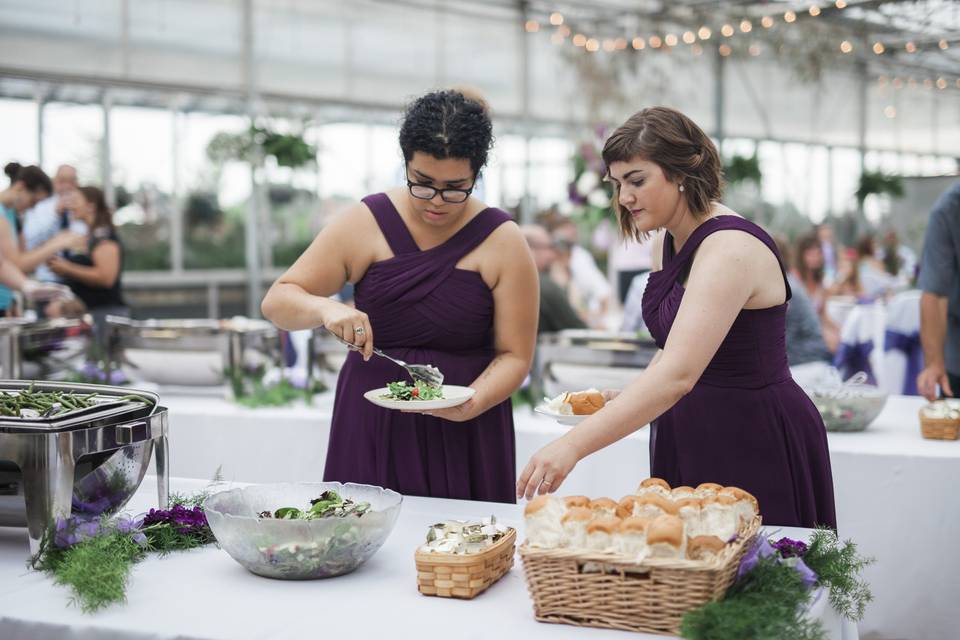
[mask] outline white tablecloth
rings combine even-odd
[[[829,435],[840,536],[855,539],[862,552],[878,559],[866,574],[876,597],[860,627],[864,633],[874,631],[893,638],[942,638],[952,636],[956,594],[960,593],[959,561],[956,549],[960,534],[960,509],[954,493],[960,484],[960,442],[927,441],[920,437],[917,411],[924,401],[920,398],[893,396],[882,413],[865,433]],[[316,399],[313,407],[247,410],[220,399],[167,396],[162,399],[170,409],[172,475],[186,477],[210,477],[220,464],[227,480],[258,482],[321,480],[329,431],[332,402],[329,394]],[[580,462],[562,488],[562,493],[619,497],[633,491],[639,479],[649,476],[648,429],[644,429]],[[515,412],[518,470],[525,464],[531,454],[565,430],[561,426],[524,408]],[[944,572],[945,562],[956,569]]]
[[[161,557],[152,556],[135,567],[127,592],[128,602],[89,616],[68,605],[68,590],[54,585],[46,575],[23,568],[28,549],[25,530],[0,528],[0,637],[5,640],[92,639],[190,639],[371,638],[377,640],[388,638],[626,638],[655,640],[661,636],[536,623],[518,557],[516,567],[486,592],[471,601],[422,596],[417,592],[414,553],[430,523],[447,518],[468,518],[491,514],[522,531],[520,506],[407,497],[393,532],[379,552],[355,573],[333,579],[300,582],[265,579],[247,572],[223,551],[212,547]],[[855,640],[855,625],[844,624],[828,606],[822,618],[832,640]],[[156,504],[154,478],[146,478],[130,509],[141,510]],[[186,493],[204,487],[201,481],[175,479],[172,489]],[[807,530],[785,530],[784,535],[803,539]]]

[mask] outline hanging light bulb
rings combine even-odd
[[[885,49],[884,45],[880,42],[875,42],[872,47],[874,54],[880,55],[884,53]]]
[[[812,5],[809,9],[809,14],[814,17],[815,17],[820,15],[821,11],[820,7],[816,5]]]
[[[701,40],[707,40],[711,37],[712,33],[710,29],[706,26],[702,26],[698,31],[698,35]]]
[[[597,39],[593,38],[589,38],[586,42],[585,47],[587,51],[591,52],[595,52],[599,50],[600,44]]]
[[[841,52],[845,54],[850,53],[853,49],[852,43],[846,40],[841,42],[840,47]]]
[[[908,41],[905,45],[905,48],[908,53],[915,53],[917,50],[916,44],[912,41]]]
[[[937,88],[941,90],[946,89],[947,85],[947,84],[946,80],[942,77],[941,77],[937,79],[936,84]]]
[[[562,25],[564,21],[564,17],[559,12],[555,12],[550,15],[550,23],[555,26]]]
[[[724,24],[721,29],[721,34],[725,37],[731,37],[735,32],[734,27],[729,24]]]
[[[649,38],[649,44],[652,48],[659,49],[662,45],[662,39],[658,36],[654,35]]]
[[[696,35],[692,31],[688,31],[683,34],[682,39],[684,43],[689,44],[693,44],[696,40]]]
[[[612,39],[604,39],[602,45],[603,51],[611,52],[615,50],[615,41]]]
[[[740,22],[740,30],[744,33],[748,33],[752,31],[752,24],[749,20],[745,19]]]
[[[884,108],[884,115],[888,118],[893,120],[896,116],[896,109],[893,105],[889,105]]]
[[[665,36],[664,41],[667,46],[672,47],[676,46],[678,43],[678,37],[674,34],[670,33]]]
[[[767,29],[771,28],[774,24],[774,19],[770,16],[763,16],[761,19],[761,25]]]
[[[836,0],[835,4],[836,8],[841,10],[845,8],[847,4],[845,0]]]
[[[615,50],[624,50],[627,48],[628,44],[626,39],[621,37],[615,40]]]
[[[641,37],[635,37],[632,41],[632,47],[636,50],[641,50],[645,48],[645,40]]]
[[[718,48],[720,55],[726,57],[728,56],[733,52],[730,46],[726,44],[721,44]]]
[[[946,39],[941,39],[938,44],[938,45],[941,50],[945,50],[948,49],[949,45]]]
[[[525,30],[529,33],[533,33],[539,31],[540,26],[538,22],[534,20],[528,20],[525,24]]]
[[[587,39],[583,34],[577,33],[573,38],[573,44],[578,47],[583,47],[586,45]]]
[[[570,28],[566,25],[563,25],[559,27],[558,32],[565,38],[570,36],[572,32]]]
[[[797,18],[796,13],[791,10],[787,10],[784,15],[784,21],[788,23],[794,23]]]

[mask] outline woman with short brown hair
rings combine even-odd
[[[608,405],[532,456],[518,483],[518,495],[554,492],[580,459],[651,423],[651,474],[677,486],[712,482],[741,487],[757,497],[765,523],[809,527],[817,525],[836,526],[831,472],[825,429],[818,411],[790,375],[785,348],[785,312],[791,292],[772,238],[762,229],[720,204],[722,182],[720,157],[714,144],[694,122],[675,110],[657,106],[636,113],[609,137],[602,155],[615,191],[614,205],[623,235],[640,239],[661,228],[654,245],[654,266],[643,299],[643,317],[660,350],[647,369]]]

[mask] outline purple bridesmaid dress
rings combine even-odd
[[[813,403],[790,376],[785,348],[785,318],[787,303],[770,308],[741,311],[693,390],[651,424],[650,454],[652,475],[667,480],[673,487],[711,482],[741,487],[757,497],[765,524],[804,527],[819,525],[836,527],[832,477],[825,426]],[[763,241],[780,260],[773,240],[758,226],[738,216],[724,215],[709,219],[696,228],[676,256],[671,234],[665,236],[662,270],[651,274],[643,299],[643,317],[658,345],[663,348],[685,293],[681,281],[703,239],[713,232],[732,229],[748,233]],[[792,296],[787,283],[787,300]]]
[[[338,378],[324,480],[370,484],[390,488],[407,495],[515,503],[515,438],[511,403],[508,399],[470,421],[460,423],[380,408],[362,398],[365,391],[386,386],[387,382],[410,379],[403,369],[383,358],[374,357],[366,363],[358,353],[350,352]],[[373,264],[355,286],[356,307],[369,315],[376,346],[390,355],[410,363],[435,364],[445,375],[445,384],[468,386],[484,371],[495,355],[493,330],[494,302],[492,293],[477,272],[456,268],[457,262],[483,242],[501,224],[511,219],[507,213],[490,207],[479,213],[446,242],[429,250],[421,251],[388,196],[381,193],[364,198],[395,256]]]

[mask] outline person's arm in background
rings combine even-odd
[[[920,330],[925,366],[917,377],[918,392],[930,401],[936,400],[938,384],[946,395],[953,396],[946,370],[945,359],[945,349],[947,329],[947,297],[957,278],[957,257],[953,247],[948,221],[949,215],[960,215],[960,211],[951,211],[951,205],[956,205],[957,198],[945,197],[938,202],[931,214],[924,241],[919,286],[923,291],[920,304],[921,325]]]
[[[79,265],[58,256],[51,259],[47,264],[54,273],[83,283],[90,286],[108,289],[113,287],[120,274],[121,262],[120,245],[114,240],[103,240],[96,245],[91,254],[92,266]]]

